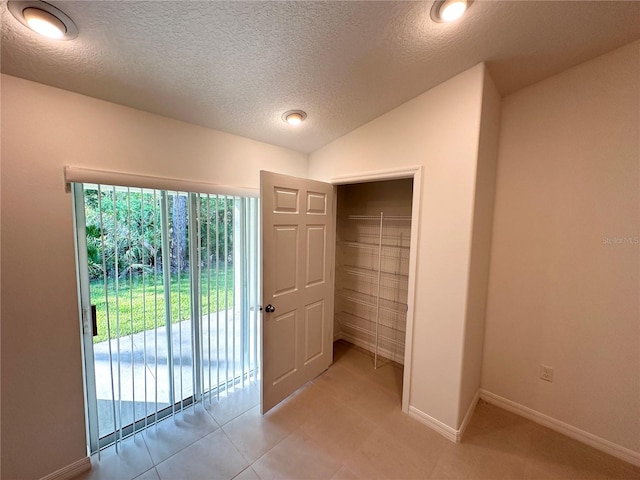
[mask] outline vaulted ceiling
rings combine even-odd
[[[1,70],[8,74],[158,114],[309,153],[476,64],[485,60],[502,94],[508,94],[589,59],[640,38],[640,1],[473,1],[465,17],[451,24],[435,23],[429,18],[432,2],[380,1],[232,1],[49,1],[72,18],[80,30],[77,38],[68,42],[42,39],[16,21],[2,2]],[[289,108],[307,111],[308,119],[296,129],[285,124],[280,116]]]

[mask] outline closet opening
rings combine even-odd
[[[403,395],[402,383],[407,335],[413,192],[414,186],[413,177],[337,185],[336,220],[336,252],[334,320],[334,361],[351,350],[356,350],[370,357],[370,368],[375,371],[394,369],[391,374],[398,378],[398,394]]]

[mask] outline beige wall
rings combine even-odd
[[[490,278],[486,326],[482,386],[486,390],[626,448],[640,452],[640,44],[636,42],[511,95],[503,99]],[[539,363],[555,367],[554,383],[539,380]]]
[[[266,169],[291,175],[306,176],[307,168],[306,156],[281,148],[153,115],[12,77],[2,75],[2,110],[1,260],[2,266],[2,416],[2,474],[7,478],[38,478],[64,467],[86,456],[79,324],[77,304],[71,197],[64,189],[62,166],[66,164],[255,188],[259,188],[259,169]]]
[[[469,411],[479,390],[481,381],[486,303],[487,296],[495,188],[498,148],[499,125],[501,98],[492,79],[485,70],[483,92],[481,122],[479,134],[478,155],[476,174],[472,237],[465,324],[460,401],[458,413],[458,426],[462,422]]]
[[[427,92],[311,154],[309,162],[309,176],[325,181],[337,176],[423,165],[421,196],[417,278],[411,378],[410,406],[454,429],[458,428],[464,331],[465,323],[478,147],[484,72],[484,65],[478,65]]]

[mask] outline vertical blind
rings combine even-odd
[[[88,289],[90,304],[95,306],[97,332],[85,333],[85,349],[91,450],[113,443],[145,427],[198,402],[214,402],[231,390],[248,386],[259,378],[259,279],[258,198],[100,185],[74,184],[76,207],[79,252],[84,241],[87,258],[78,263],[88,271],[81,289]],[[82,304],[85,317],[92,307]]]

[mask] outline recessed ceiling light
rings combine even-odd
[[[304,111],[300,110],[289,110],[282,115],[282,119],[287,123],[292,126],[296,126],[302,123],[306,119],[307,115]]]
[[[78,33],[78,29],[72,20],[63,12],[52,5],[45,2],[34,0],[27,1],[17,0],[10,0],[7,5],[13,16],[21,23],[38,34],[52,39],[67,40],[75,38]]]
[[[57,39],[61,39],[66,32],[66,27],[58,18],[43,10],[36,8],[25,8],[22,13],[29,27],[37,33],[49,38]]]
[[[451,22],[460,18],[469,7],[473,0],[436,0],[433,5],[431,11],[431,18],[436,22]]]

